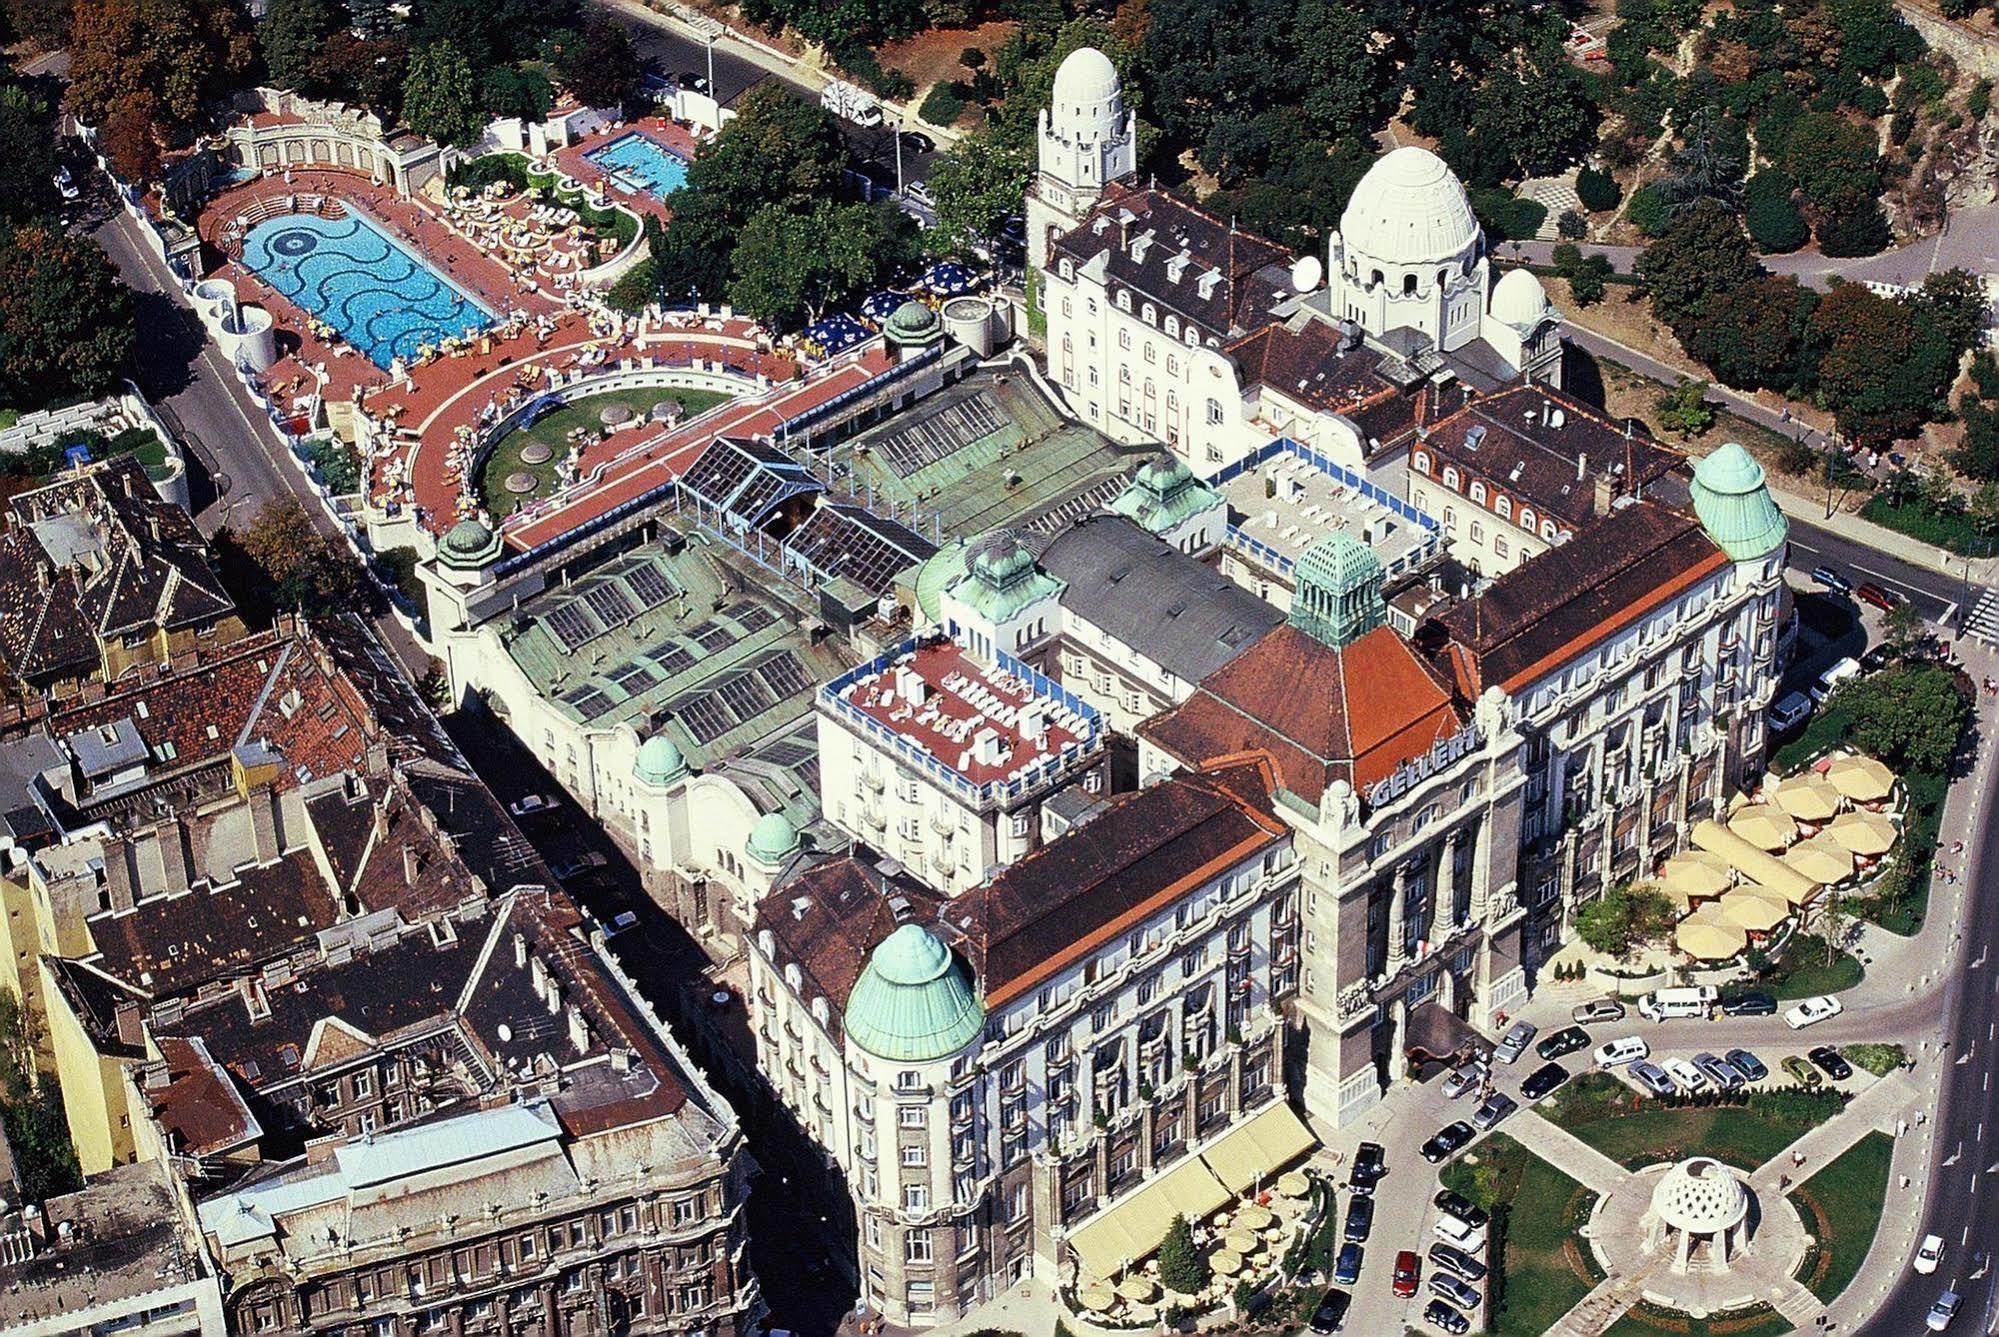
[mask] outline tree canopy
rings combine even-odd
[[[0,244],[0,404],[28,410],[79,398],[99,396],[115,388],[126,369],[136,336],[131,296],[96,243],[84,235],[33,224],[13,230]]]
[[[463,145],[475,142],[483,126],[477,82],[471,61],[450,40],[439,40],[412,54],[403,90],[403,118],[414,132],[446,144]]]
[[[83,121],[105,127],[122,108],[129,133],[141,133],[154,147],[179,142],[194,128],[205,101],[228,90],[251,67],[255,44],[241,8],[232,0],[96,0],[78,6],[71,34],[66,106]],[[124,168],[146,165],[144,146],[128,143]],[[134,99],[143,99],[143,116],[134,115]]]
[[[1947,774],[1970,708],[1951,671],[1935,664],[1902,664],[1850,683],[1839,691],[1839,703],[1850,712],[1853,722],[1851,737],[1858,746],[1896,768]]]

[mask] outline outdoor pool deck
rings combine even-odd
[[[654,116],[608,125],[551,155],[557,171],[587,185],[600,186],[611,200],[637,212],[668,220],[672,215],[655,185],[667,185],[673,170],[662,158],[679,164],[679,178],[684,181],[685,167],[696,155],[700,142],[696,131],[664,117]],[[643,183],[631,165],[621,165],[621,160],[649,170],[654,180]],[[642,136],[647,143],[631,144],[632,136]]]

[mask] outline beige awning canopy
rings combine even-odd
[[[1182,1214],[1191,1222],[1205,1219],[1229,1201],[1230,1195],[1199,1156],[1190,1156],[1078,1227],[1068,1238],[1084,1274],[1105,1280],[1157,1250],[1173,1217]]]
[[[1781,851],[1797,839],[1798,833],[1796,823],[1788,813],[1770,804],[1760,803],[1746,806],[1733,813],[1728,820],[1728,829],[1751,845],[1763,851]]]
[[[1261,1182],[1266,1183],[1317,1144],[1313,1136],[1289,1106],[1280,1100],[1259,1112],[1201,1152],[1201,1157],[1231,1195],[1245,1194]]]
[[[1663,866],[1659,880],[1664,890],[1670,895],[1683,901],[1719,896],[1728,890],[1733,881],[1729,864],[1717,855],[1698,849],[1688,849],[1673,855]]]
[[[1800,843],[1785,852],[1783,862],[1814,881],[1829,885],[1841,882],[1851,877],[1854,871],[1853,855],[1838,841],[1824,832]]]
[[[1858,855],[1877,856],[1885,854],[1892,848],[1899,833],[1895,822],[1888,815],[1861,810],[1854,810],[1842,814],[1831,822],[1824,833],[1844,848]]]
[[[1768,932],[1790,915],[1790,905],[1783,897],[1766,893],[1763,889],[1746,886],[1731,891],[1718,902],[1721,916],[1727,923],[1751,932]]]
[[[1856,754],[1848,754],[1835,759],[1828,768],[1826,778],[1842,795],[1856,802],[1875,802],[1889,797],[1893,792],[1895,777],[1888,767],[1876,759]]]
[[[1750,880],[1776,891],[1793,904],[1801,904],[1817,890],[1816,881],[1772,855],[1755,847],[1729,829],[1710,819],[1704,819],[1694,826],[1691,837],[1696,846],[1718,856]]]
[[[1842,808],[1843,796],[1829,781],[1809,772],[1802,772],[1785,779],[1776,786],[1772,796],[1776,805],[1789,815],[1800,820],[1817,823],[1831,819]]]
[[[1675,940],[1680,949],[1697,959],[1724,960],[1741,952],[1747,945],[1747,931],[1725,920],[1717,905],[1709,905],[1683,919],[1675,931]]]

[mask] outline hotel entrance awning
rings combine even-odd
[[[1315,1147],[1315,1138],[1288,1105],[1279,1100],[1221,1138],[1200,1155],[1231,1195],[1247,1194],[1259,1181],[1267,1183],[1280,1171]]]
[[[1191,1223],[1207,1218],[1229,1201],[1230,1195],[1199,1156],[1190,1156],[1081,1225],[1068,1238],[1084,1273],[1102,1280],[1113,1278],[1120,1270],[1145,1258],[1157,1249],[1174,1215],[1185,1215]]]

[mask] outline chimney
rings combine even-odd
[[[569,1038],[579,1054],[585,1053],[589,1050],[591,1040],[589,1027],[579,1006],[571,1005],[567,1010],[567,1029]]]
[[[142,1009],[138,1001],[123,1001],[116,1005],[114,1016],[117,1035],[122,1043],[134,1046],[143,1046],[145,1037]]]
[[[405,843],[402,848],[403,873],[406,885],[414,886],[421,867],[421,861],[417,850],[413,844]]]
[[[551,977],[547,984],[546,1002],[550,1016],[560,1015],[563,1005],[563,997],[560,985]]]
[[[1584,481],[1587,475],[1587,452],[1579,452],[1577,459],[1577,473],[1576,477],[1578,482]]]
[[[191,880],[190,853],[185,842],[185,834],[179,818],[171,818],[158,828],[158,838],[164,885],[163,889],[170,894],[187,891]]]
[[[530,955],[528,961],[532,987],[537,998],[543,998],[549,982],[546,966],[538,955]],[[526,950],[523,943],[522,951]]]
[[[112,911],[126,911],[132,908],[135,901],[129,851],[126,843],[122,838],[106,843],[103,856],[107,901]]]
[[[1594,510],[1600,514],[1608,514],[1618,493],[1618,481],[1607,471],[1601,471],[1595,476],[1594,497]]]
[[[277,860],[281,854],[277,832],[276,808],[278,797],[275,791],[267,787],[249,795],[256,858],[259,865],[267,865]]]
[[[512,937],[515,967],[519,969],[525,967],[528,959],[527,946],[524,935],[516,932]]]

